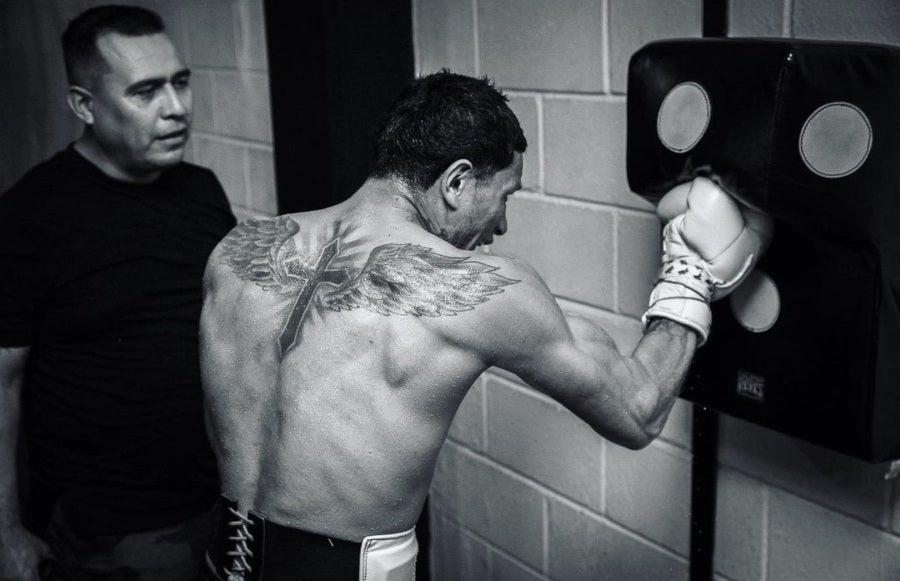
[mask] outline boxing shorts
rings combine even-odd
[[[305,580],[364,581],[412,581],[415,576],[415,567],[418,545],[413,529],[401,533],[367,536],[360,542],[345,541],[270,522],[252,511],[246,515],[238,511],[236,502],[222,497],[219,510],[219,520],[213,541],[206,555],[205,572],[207,581],[275,581],[282,580],[301,581]]]

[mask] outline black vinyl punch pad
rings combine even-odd
[[[710,342],[699,350],[683,395],[688,399],[753,422],[872,462],[900,458],[900,49],[873,44],[772,39],[688,39],[654,42],[640,49],[630,60],[627,112],[627,173],[631,189],[654,203],[673,186],[699,175],[714,175],[726,189],[743,202],[773,216],[776,228],[771,246],[758,265],[763,275],[731,297],[714,303]],[[767,294],[779,307],[754,320],[754,297]]]

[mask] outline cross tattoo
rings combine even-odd
[[[339,247],[339,239],[335,238],[325,245],[320,252],[312,269],[313,273],[304,284],[296,299],[290,315],[278,338],[279,355],[282,357],[299,342],[302,324],[308,311],[314,295],[320,284],[327,283],[338,285],[346,281],[350,277],[346,269],[329,269],[328,266],[338,253]]]

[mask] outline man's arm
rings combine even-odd
[[[0,468],[0,535],[0,580],[37,580],[39,562],[48,552],[44,543],[25,530],[21,522],[18,491],[17,448],[19,429],[21,395],[25,366],[29,351],[28,347],[5,348],[0,346]]]
[[[767,245],[771,232],[771,219],[745,210],[726,192],[707,179],[699,178],[666,194],[660,204],[667,212],[665,219],[675,210],[682,212],[670,219],[663,230],[662,265],[644,317],[645,334],[631,355],[622,355],[602,329],[579,317],[564,318],[540,277],[520,265],[522,285],[518,288],[519,301],[505,301],[513,321],[528,321],[517,341],[529,348],[513,347],[499,351],[503,354],[495,363],[516,373],[523,379],[560,401],[603,435],[617,443],[634,448],[645,446],[660,433],[679,391],[696,347],[706,340],[711,324],[710,302],[734,289],[747,275]]]
[[[632,353],[626,356],[621,354],[611,337],[593,322],[577,315],[567,314],[566,318],[572,335],[571,344],[567,347],[565,343],[557,348],[574,348],[606,369],[607,382],[612,384],[582,398],[583,410],[572,409],[590,423],[602,422],[610,413],[605,407],[613,396],[620,398],[620,409],[624,414],[621,428],[625,441],[612,440],[629,448],[643,448],[659,435],[678,396],[698,343],[697,332],[679,323],[662,318],[652,320]],[[613,395],[603,393],[612,390]]]
[[[17,445],[19,429],[20,403],[25,364],[29,348],[10,348],[0,347],[0,465],[3,469],[0,473],[0,535],[14,525],[20,525],[20,520],[17,478]]]
[[[633,352],[628,355],[621,354],[611,337],[593,321],[573,314],[564,315],[541,279],[526,266],[519,263],[516,274],[523,283],[515,286],[498,306],[504,311],[503,318],[516,323],[514,328],[506,326],[503,338],[497,336],[490,363],[513,372],[529,384],[558,401],[582,419],[601,435],[615,443],[634,449],[645,447],[660,433],[678,394],[697,345],[697,333],[679,323],[665,319],[651,321]]]

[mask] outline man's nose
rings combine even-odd
[[[507,231],[508,225],[506,216],[504,216],[495,228],[495,233],[498,235],[503,235]]]
[[[163,88],[165,92],[162,113],[163,117],[185,117],[188,112],[188,93],[178,91],[170,83]]]

